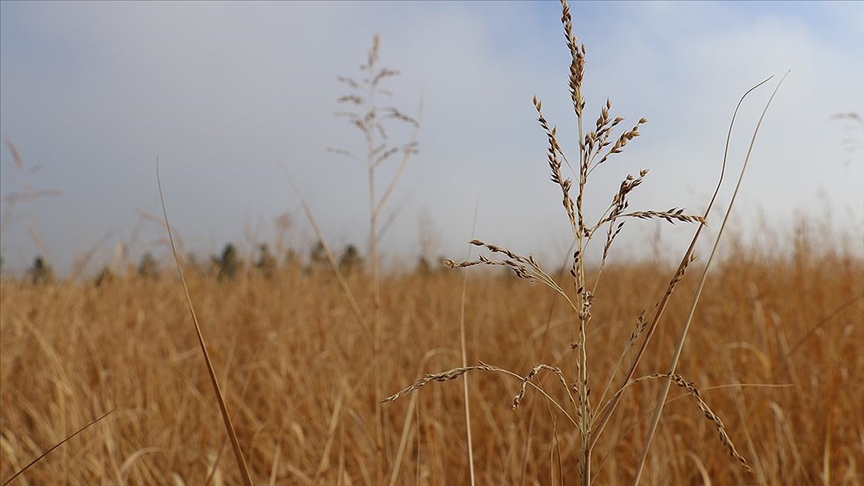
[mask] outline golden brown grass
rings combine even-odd
[[[556,428],[554,434],[560,470],[564,461],[579,463],[579,484],[590,486],[596,476],[592,470],[601,437],[618,409],[624,394],[641,382],[660,379],[662,383],[631,484],[639,484],[673,383],[688,392],[706,418],[714,424],[724,447],[746,472],[753,472],[747,460],[739,453],[722,420],[703,399],[697,387],[678,373],[681,356],[710,268],[743,179],[759,129],[780,84],[769,99],[756,126],[726,215],[719,226],[711,255],[702,270],[699,284],[693,294],[690,311],[684,320],[666,372],[637,375],[639,368],[666,313],[671,297],[696,258],[694,251],[725,179],[730,138],[741,105],[749,94],[769,80],[759,83],[744,94],[733,114],[716,188],[703,216],[686,214],[684,209],[628,211],[630,193],[642,184],[648,173],[647,169],[625,176],[607,209],[596,216],[584,211],[583,199],[591,174],[607,161],[621,154],[628,143],[640,135],[639,128],[648,121],[643,117],[630,129],[615,135],[616,129],[624,119],[610,116],[611,102],[607,98],[593,129],[585,131],[583,84],[587,50],[574,34],[571,12],[566,0],[561,0],[564,34],[571,59],[568,80],[572,106],[577,119],[578,150],[575,156],[562,148],[556,127],[551,125],[543,114],[542,105],[535,95],[533,103],[538,114],[538,121],[548,140],[547,157],[553,183],[559,187],[573,237],[568,263],[571,279],[554,278],[530,255],[522,256],[500,246],[473,239],[470,244],[484,251],[476,260],[456,261],[445,259],[444,264],[454,269],[482,266],[499,266],[511,269],[518,278],[543,284],[559,295],[571,311],[574,337],[570,344],[575,357],[564,369],[539,362],[525,376],[507,369],[482,363],[478,366],[467,366],[464,359],[461,367],[427,375],[383,401],[392,402],[432,382],[449,381],[475,371],[503,373],[520,380],[520,391],[514,399],[512,408],[516,410],[530,384],[549,401],[550,413],[553,405],[578,432],[579,453],[562,456]],[[597,383],[598,371],[588,360],[596,346],[587,338],[600,279],[613,243],[627,221],[633,219],[659,219],[668,222],[697,223],[697,228],[665,290],[649,314],[643,309],[629,338],[624,342],[621,357],[609,368],[602,394],[590,396]],[[551,372],[557,377],[567,401],[557,400],[532,381],[542,371]],[[587,276],[586,251],[598,234],[605,237],[600,261],[594,276]],[[465,376],[466,414],[471,485],[475,484],[468,417],[467,380]],[[621,369],[627,370],[619,380]]]
[[[714,425],[699,414],[690,395],[674,388],[644,473],[645,484],[737,484],[860,484],[864,479],[861,449],[864,363],[859,344],[864,341],[864,260],[853,251],[828,253],[798,241],[795,253],[783,259],[765,248],[736,245],[709,282],[695,317],[700,331],[691,335],[679,368],[722,419],[755,473],[748,475],[724,453]],[[62,477],[67,484],[202,484],[213,467],[227,485],[240,482],[226,437],[182,294],[174,280],[117,279],[104,288],[66,282],[42,287],[3,281],[0,332],[0,481],[55,443],[116,405],[117,411],[52,453],[23,475],[30,484],[50,484]],[[335,279],[285,270],[272,281],[253,275],[231,282],[191,279],[189,285],[255,484],[373,484],[375,447],[372,351]],[[516,412],[509,410],[520,381],[504,375],[488,374],[471,382],[473,444],[477,481],[482,484],[555,484],[562,475],[571,484],[579,466],[570,460],[579,444],[576,429],[563,423],[530,388]],[[526,374],[541,360],[555,366],[572,360],[570,316],[544,286],[514,284],[513,278],[482,274],[469,280],[466,311],[468,362],[482,361]],[[383,356],[383,388],[394,391],[429,372],[461,366],[458,331],[461,275],[391,276],[382,280]],[[407,399],[384,407],[386,453],[400,470],[395,484],[464,484],[468,476],[461,387],[442,384],[415,394],[416,410]],[[648,265],[614,265],[604,270],[589,337],[597,346],[588,358],[595,370],[610,370],[639,313],[664,288],[667,270]],[[620,403],[623,420],[611,421],[598,446],[594,473],[597,484],[622,484],[632,477],[659,384],[651,381],[636,384]],[[645,369],[663,369],[677,336],[661,328],[654,344],[667,354],[646,356]],[[687,313],[686,299],[671,300],[669,322],[680,322]],[[555,375],[540,375],[546,390],[564,404]],[[541,349],[548,308],[552,304],[550,344]],[[369,290],[359,275],[348,282],[358,296]],[[696,284],[685,278],[679,291],[688,296]],[[528,421],[534,406],[538,419]],[[404,451],[396,462],[401,440]]]
[[[366,160],[342,149],[331,150],[366,163],[369,172],[370,276],[355,272],[344,275],[325,241],[321,243],[333,268],[305,273],[294,266],[247,272],[237,280],[201,277],[176,281],[127,276],[99,280],[101,284],[2,281],[0,336],[0,480],[40,483],[97,484],[460,484],[744,484],[860,484],[864,427],[859,419],[864,363],[858,350],[864,334],[864,258],[857,247],[821,248],[808,238],[808,224],[795,229],[785,257],[760,246],[735,241],[711,280],[692,253],[714,203],[700,216],[675,208],[663,211],[629,209],[628,195],[645,180],[648,170],[626,176],[601,215],[583,213],[583,193],[591,173],[637,137],[645,118],[615,136],[622,118],[612,118],[607,100],[592,130],[583,131],[585,49],[575,37],[568,5],[562,1],[562,22],[571,59],[569,84],[578,125],[578,151],[571,164],[535,98],[539,122],[548,139],[548,163],[572,230],[575,250],[568,265],[572,279],[552,277],[537,260],[479,240],[470,242],[484,252],[475,260],[443,262],[452,269],[483,265],[506,267],[535,286],[513,285],[515,279],[488,273],[464,280],[446,272],[381,275],[377,248],[381,211],[416,145],[416,132],[407,144],[388,149],[382,119],[418,124],[395,109],[377,107],[378,82],[398,72],[378,67],[378,38],[370,49],[363,82],[339,78],[356,93],[339,98],[358,111],[343,113],[366,137]],[[628,218],[697,224],[694,238],[677,269],[608,260],[610,247]],[[375,167],[401,152],[403,157],[381,197],[375,195]],[[586,265],[586,249],[595,235],[604,241],[598,266]],[[420,387],[462,378],[461,387]],[[487,372],[469,387],[466,372]],[[309,208],[301,203],[318,237],[322,237]],[[236,465],[224,457],[228,442],[234,450]]]

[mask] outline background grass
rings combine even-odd
[[[864,422],[860,420],[864,393],[864,259],[856,246],[816,244],[804,223],[770,245],[733,242],[708,282],[678,372],[696,384],[756,472],[749,476],[725,453],[714,428],[684,392],[674,388],[646,467],[645,484],[861,484],[864,480]],[[131,484],[174,484],[239,483],[239,479],[178,281],[164,274],[159,280],[123,275],[97,287],[91,281],[37,285],[7,280],[0,283],[0,480],[4,480],[41,452],[115,405],[118,410],[38,463],[18,484]],[[280,268],[271,280],[252,270],[232,280],[191,276],[190,288],[255,484],[374,484],[375,440],[374,358],[370,338],[359,327],[334,277],[325,271],[309,274],[294,266]],[[479,484],[540,484],[575,483],[578,477],[576,430],[531,390],[516,412],[509,410],[519,382],[497,374],[475,374],[470,389],[475,470]],[[468,364],[481,361],[525,374],[538,362],[566,366],[570,362],[571,316],[547,287],[522,283],[504,272],[471,272],[466,305]],[[381,281],[382,353],[380,375],[385,393],[393,393],[426,373],[461,366],[458,331],[462,274],[449,272],[391,274]],[[388,479],[398,467],[397,484],[466,484],[468,473],[461,385],[445,383],[429,385],[417,393],[416,410],[408,398],[384,406]],[[659,264],[614,262],[604,270],[588,335],[593,369],[611,370],[642,309],[649,308],[665,288],[670,270]],[[648,382],[632,387],[596,450],[594,472],[597,484],[622,484],[631,479],[660,382]],[[696,281],[693,271],[683,281],[639,374],[665,369]],[[348,280],[362,306],[372,306],[367,276],[354,272]],[[406,415],[411,414],[404,456],[396,461]],[[540,375],[551,395],[564,401],[554,377]],[[596,394],[608,377],[596,376]],[[781,255],[773,247],[792,248]]]

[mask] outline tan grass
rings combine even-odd
[[[689,282],[684,275],[699,267],[692,250],[709,214],[691,215],[676,207],[663,211],[629,209],[628,196],[643,183],[649,171],[625,175],[601,215],[585,215],[582,194],[591,174],[637,139],[644,117],[616,136],[623,119],[611,117],[608,99],[592,129],[583,133],[585,49],[574,35],[569,7],[562,1],[562,22],[569,52],[571,100],[578,122],[578,157],[570,161],[535,97],[538,120],[547,138],[548,163],[574,237],[569,282],[546,272],[538,260],[476,239],[470,244],[486,252],[473,260],[444,262],[453,269],[484,265],[510,268],[518,278],[544,286],[512,286],[512,276],[427,273],[381,274],[377,248],[384,207],[416,146],[416,132],[407,144],[388,148],[382,119],[419,124],[396,109],[377,109],[378,82],[398,73],[378,66],[378,38],[368,53],[366,83],[340,78],[353,91],[339,99],[357,109],[343,114],[366,137],[366,158],[338,148],[331,151],[365,163],[368,170],[371,275],[343,273],[304,200],[301,204],[324,247],[333,274],[307,273],[292,265],[243,273],[236,281],[180,274],[186,300],[174,280],[120,275],[95,285],[85,282],[44,283],[0,281],[0,479],[46,484],[61,478],[68,484],[385,484],[566,484],[579,477],[582,484],[740,484],[756,480],[762,484],[862,483],[860,403],[864,402],[864,360],[858,347],[864,339],[864,256],[845,249],[819,250],[799,231],[775,235],[795,242],[792,255],[780,256],[754,244],[734,240],[711,281]],[[634,218],[696,224],[696,236],[670,279],[663,265],[613,264],[609,253],[625,222]],[[376,196],[375,168],[401,152],[403,158],[381,196]],[[599,266],[585,265],[586,248],[595,236],[603,247]],[[675,294],[703,295],[700,306],[683,307],[670,298]],[[115,404],[117,411],[92,429],[82,425]],[[222,464],[226,443],[231,442],[239,469]],[[668,369],[667,351],[674,350],[671,371],[636,375],[637,368]],[[688,323],[679,335],[658,324],[664,315],[667,321]],[[460,391],[452,387],[420,387],[465,378]],[[206,345],[191,296],[209,333]],[[212,398],[215,390],[224,427],[220,427]],[[468,387],[467,372],[486,372]],[[686,333],[692,319],[700,322],[699,333]],[[671,383],[683,392],[666,400]],[[382,390],[400,390],[382,401]],[[599,397],[591,390],[606,383]]]
[[[7,281],[0,284],[0,481],[8,477],[60,439],[115,405],[117,410],[24,473],[30,484],[49,484],[61,476],[69,485],[116,484],[164,484],[175,473],[186,484],[203,484],[225,435],[183,299],[174,280],[119,278],[108,285],[57,283],[42,287]],[[864,474],[858,440],[864,433],[857,410],[864,399],[864,360],[857,344],[863,341],[864,258],[860,255],[821,252],[806,244],[790,257],[745,244],[714,270],[696,315],[701,330],[691,336],[679,368],[723,423],[739,450],[768,485],[820,483],[827,467],[833,484],[860,484]],[[320,484],[374,484],[374,425],[372,352],[337,281],[283,267],[271,281],[253,274],[230,282],[190,276],[188,284],[208,333],[208,344],[254,483],[296,484],[315,477],[326,455]],[[515,412],[510,409],[524,379],[486,371],[469,389],[477,484],[547,484],[551,479],[578,475],[578,465],[565,459],[579,449],[579,439],[570,420],[554,404],[555,430],[543,397],[528,390]],[[428,372],[462,367],[458,330],[462,276],[455,274],[387,276],[382,280],[382,313],[395,325],[384,331],[383,386],[394,391]],[[385,440],[394,445],[390,461],[401,469],[395,484],[463,484],[468,478],[461,386],[436,386],[385,407],[385,420],[395,425]],[[544,329],[553,294],[539,285],[512,285],[512,277],[477,274],[470,279],[466,307],[466,349],[469,362],[483,361],[527,374],[538,361],[532,348],[543,344],[543,332],[529,338],[532,329]],[[672,393],[645,469],[644,484],[701,484],[701,475],[684,451],[695,453],[715,485],[735,485],[752,480],[725,453],[714,424],[695,409],[691,392]],[[587,334],[596,346],[588,361],[605,383],[644,303],[654,298],[652,289],[665,285],[664,269],[647,265],[615,265],[605,268],[592,311],[596,325]],[[632,385],[619,404],[620,420],[611,421],[598,443],[594,477],[597,484],[626,484],[632,478],[660,381],[653,379]],[[552,325],[543,363],[565,370],[573,358],[567,326]],[[531,381],[568,409],[569,398],[554,375],[541,373]],[[238,471],[224,456],[219,467],[225,484],[241,483]],[[671,350],[678,336],[661,328],[654,337],[657,347]],[[687,306],[673,299],[667,312],[671,323],[686,318]],[[664,369],[667,357],[647,355],[645,369]],[[346,283],[358,294],[368,289],[364,278],[351,275]],[[550,315],[553,322],[569,319],[567,309],[558,306]],[[549,460],[556,432],[563,461]],[[697,283],[684,279],[678,291],[689,295]],[[402,439],[407,412],[413,432]],[[340,399],[337,433],[331,428]],[[789,234],[776,234],[778,245]],[[403,441],[401,461],[394,460]]]
[[[241,477],[245,486],[252,486],[252,482],[243,452],[238,440],[235,428],[217,377],[189,291],[185,276],[174,240],[164,199],[159,172],[158,158],[156,163],[157,181],[165,225],[175,263],[191,317],[202,354],[225,427],[229,437]]]
[[[636,380],[634,375],[663,316],[671,296],[689,266],[695,259],[694,249],[722,184],[727,159],[723,157],[721,175],[710,203],[703,216],[686,214],[683,209],[673,208],[666,211],[649,210],[624,212],[629,206],[628,195],[641,184],[648,173],[647,169],[640,170],[638,177],[628,173],[613,196],[612,202],[593,225],[587,222],[588,217],[583,210],[583,198],[591,173],[611,157],[622,153],[628,142],[639,136],[639,127],[647,122],[643,117],[632,128],[621,133],[614,144],[610,141],[615,128],[624,120],[620,117],[610,118],[611,102],[607,99],[592,131],[583,133],[583,118],[586,101],[582,94],[586,53],[585,45],[580,45],[574,33],[570,11],[566,0],[561,0],[564,33],[571,56],[569,83],[572,104],[578,121],[578,164],[575,169],[558,140],[557,130],[543,115],[542,104],[535,95],[533,102],[538,115],[538,121],[548,140],[547,157],[552,180],[562,192],[562,204],[569,220],[575,249],[570,270],[575,296],[569,295],[564,284],[558,282],[541,268],[533,256],[522,256],[500,246],[474,239],[470,243],[502,258],[498,260],[481,254],[478,259],[458,262],[447,259],[443,262],[451,268],[460,269],[479,265],[508,267],[518,278],[543,283],[566,301],[573,313],[576,336],[570,347],[578,353],[574,362],[575,374],[573,383],[569,384],[561,369],[543,364],[537,365],[523,380],[522,390],[514,401],[514,410],[524,395],[526,385],[539,370],[554,371],[567,394],[576,420],[572,422],[579,434],[580,452],[572,458],[580,463],[579,475],[581,485],[592,484],[592,452],[617,408],[623,392]],[[656,302],[649,325],[642,312],[604,391],[599,404],[592,404],[587,328],[593,317],[591,312],[600,278],[613,242],[628,218],[641,219],[662,219],[669,223],[682,222],[695,223],[699,226],[663,296]],[[667,396],[669,384],[677,375],[675,371],[710,264],[713,259],[713,252],[694,298],[691,314],[686,321],[673,357],[671,367],[656,406],[633,482],[638,485]],[[586,277],[585,251],[597,231],[605,227],[605,240],[599,268],[592,285]],[[391,401],[432,381],[449,381],[475,370],[493,371],[488,367],[467,367],[464,363],[461,368],[438,374],[431,374],[384,401]],[[602,402],[622,361],[644,330],[645,336],[621,384],[607,402]],[[735,449],[719,418],[710,411],[724,444],[749,472],[749,465]],[[565,165],[576,180],[576,194],[572,194],[573,182],[564,172]],[[701,411],[710,410],[697,394]],[[728,219],[728,213],[720,229],[721,235]],[[740,176],[747,167],[749,152]],[[603,414],[597,415],[597,405]],[[740,177],[734,195],[740,186]],[[562,406],[552,400],[563,411]]]
[[[379,240],[388,225],[388,220],[381,224],[381,217],[388,201],[412,155],[417,153],[419,127],[423,104],[422,97],[416,117],[409,116],[398,108],[381,106],[381,99],[390,95],[390,91],[382,87],[382,81],[400,75],[399,71],[380,66],[380,37],[376,34],[367,55],[367,62],[359,67],[363,75],[358,81],[351,77],[338,76],[338,81],[346,86],[348,93],[336,100],[351,107],[348,111],[337,112],[335,116],[346,117],[351,126],[361,133],[365,143],[365,158],[349,150],[338,148],[327,149],[363,164],[367,171],[369,214],[369,236],[370,284],[372,291],[372,338],[375,364],[373,372],[375,379],[374,387],[377,395],[383,395],[380,370],[383,365],[381,358],[382,321],[381,308]],[[384,481],[384,472],[389,466],[384,442],[385,426],[380,403],[376,403],[376,419],[375,434],[378,453],[376,460],[376,482],[381,485]],[[380,196],[376,192],[377,183],[376,170],[387,161],[401,154],[401,158],[393,175]],[[393,145],[388,136],[388,120],[413,126],[414,130],[409,140],[402,144]],[[311,222],[315,224],[307,207],[306,212]],[[323,237],[319,234],[320,240],[324,243]]]

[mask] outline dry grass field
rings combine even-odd
[[[861,484],[864,479],[862,404],[864,400],[864,261],[853,251],[819,250],[802,238],[788,257],[773,256],[769,250],[736,245],[708,282],[679,370],[723,420],[733,441],[754,470],[748,474],[725,451],[714,427],[687,393],[673,389],[646,467],[645,484]],[[130,277],[97,287],[91,283],[60,283],[40,286],[3,281],[0,335],[0,479],[4,480],[41,452],[114,406],[115,412],[53,452],[16,481],[21,484],[205,484],[238,484],[240,479],[200,353],[182,291],[176,278],[153,280]],[[189,287],[255,484],[375,484],[374,404],[372,347],[332,275],[306,275],[288,267],[269,280],[253,272],[231,281],[192,278]],[[573,484],[578,483],[577,430],[531,388],[517,410],[509,409],[520,381],[498,372],[469,373],[473,451],[477,484]],[[525,374],[538,362],[572,368],[573,317],[549,289],[517,280],[502,270],[469,277],[464,309],[468,363],[483,362]],[[461,366],[459,338],[462,273],[448,271],[387,277],[382,280],[382,382],[389,395],[424,375]],[[384,407],[385,481],[395,484],[467,484],[468,469],[461,382],[433,383]],[[671,269],[636,264],[609,266],[598,290],[588,337],[591,367],[610,371],[634,326],[636,316],[662,294]],[[597,447],[594,477],[597,484],[623,484],[631,479],[658,388],[656,380],[633,385]],[[638,375],[665,370],[696,279],[684,278]],[[349,280],[364,312],[370,310],[368,280],[359,274]],[[555,376],[540,374],[536,380],[563,402]]]
[[[562,1],[562,21],[570,62],[567,83],[578,124],[577,149],[565,152],[538,99],[534,99],[553,188],[560,196],[574,241],[566,261],[542,262],[478,240],[472,241],[476,260],[443,262],[418,271],[383,271],[378,251],[382,211],[407,162],[416,151],[421,116],[375,105],[382,81],[399,73],[379,66],[377,35],[358,79],[339,77],[349,94],[338,98],[349,111],[339,113],[365,138],[364,157],[340,148],[330,150],[368,164],[369,246],[364,265],[356,250],[340,263],[324,244],[305,267],[300,260],[247,267],[235,262],[234,247],[226,248],[217,272],[197,272],[188,265],[182,281],[174,268],[115,274],[55,281],[40,257],[29,276],[0,280],[0,480],[11,484],[322,485],[618,485],[859,485],[864,483],[864,254],[855,227],[836,229],[826,220],[802,220],[792,229],[762,229],[758,242],[725,234],[718,258],[693,253],[704,227],[721,236],[726,225],[711,201],[704,214],[629,208],[628,196],[649,172],[623,176],[601,215],[582,210],[590,174],[637,137],[644,118],[632,123],[611,115],[611,101],[601,105],[598,119],[586,113],[582,89],[586,51],[574,34],[568,5]],[[660,255],[651,263],[606,255],[628,218],[689,225],[695,236],[684,255]],[[406,143],[389,145],[383,121],[404,123],[415,131]],[[390,182],[376,187],[376,168],[386,161],[396,166]],[[318,237],[324,239],[302,195],[301,204]],[[736,183],[725,171],[717,185]],[[17,166],[24,165],[9,142]]]

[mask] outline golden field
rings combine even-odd
[[[725,450],[714,427],[687,392],[674,386],[645,466],[644,484],[861,484],[864,480],[864,420],[860,419],[864,396],[864,263],[857,250],[825,249],[809,242],[799,229],[786,240],[792,251],[780,257],[767,248],[734,244],[708,280],[678,370],[722,420],[732,441],[754,470],[748,474]],[[91,281],[39,285],[3,280],[0,332],[0,481],[8,478],[42,452],[113,407],[116,411],[51,453],[16,480],[16,484],[240,484],[240,476],[205,367],[180,282],[167,271],[159,280],[122,276],[96,287]],[[369,333],[361,328],[333,275],[283,267],[270,280],[252,270],[232,280],[189,276],[190,291],[254,484],[378,484],[412,484],[451,485],[469,482],[462,379],[428,385],[384,407],[383,455],[376,455],[374,413],[374,356]],[[525,376],[539,362],[561,367],[565,376],[574,375],[574,315],[550,289],[497,272],[470,271],[463,302],[463,270],[383,276],[381,284],[381,385],[389,396],[423,376],[461,366],[459,319],[464,305],[467,364],[488,363]],[[510,409],[521,382],[501,372],[468,372],[474,469],[477,484],[578,484],[578,434],[574,425],[530,386],[518,409]],[[587,338],[593,398],[597,403],[641,310],[650,308],[663,293],[673,270],[660,264],[609,264],[598,287]],[[595,450],[593,476],[595,484],[627,484],[632,478],[659,388],[659,379],[630,385]],[[693,265],[681,283],[636,375],[665,371],[700,272]],[[362,313],[371,313],[371,290],[367,276],[355,272],[348,280]],[[555,375],[541,372],[535,379],[553,398],[567,404]]]
[[[138,485],[579,485],[860,485],[864,480],[864,254],[858,226],[833,231],[830,217],[809,220],[776,234],[757,224],[759,242],[724,236],[717,260],[693,253],[703,229],[722,236],[727,223],[711,211],[726,180],[729,139],[717,188],[704,212],[629,210],[629,194],[644,181],[646,169],[625,176],[601,214],[586,214],[583,205],[590,174],[639,136],[645,117],[622,125],[607,99],[593,125],[582,92],[587,51],[575,35],[568,4],[562,0],[561,20],[570,57],[567,84],[577,123],[577,151],[567,156],[537,97],[533,101],[546,142],[547,172],[560,194],[574,242],[565,261],[542,262],[478,240],[470,242],[482,255],[468,262],[443,261],[448,267],[503,266],[507,269],[445,269],[438,265],[382,273],[378,241],[388,223],[383,211],[409,159],[417,152],[422,99],[416,116],[375,103],[383,81],[399,73],[379,65],[379,36],[375,36],[359,78],[338,77],[348,93],[336,100],[349,110],[338,113],[365,139],[365,150],[327,149],[363,163],[368,171],[369,227],[366,261],[352,245],[338,262],[288,171],[282,166],[320,243],[304,268],[299,258],[261,259],[259,265],[243,266],[232,244],[212,264],[187,265],[188,295],[174,268],[158,269],[152,255],[134,270],[55,282],[49,263],[38,256],[29,275],[0,281],[0,484]],[[695,235],[677,267],[663,262],[676,255],[655,255],[653,262],[606,256],[627,218],[689,224]],[[385,120],[414,130],[404,143],[388,142]],[[44,194],[25,184],[24,192],[4,196],[7,205]],[[169,229],[170,246],[179,262],[164,203],[162,216],[143,215]],[[743,177],[762,119],[758,119],[739,177]],[[388,178],[376,181],[376,170],[386,161],[392,166]],[[17,168],[26,170],[14,144],[7,142]],[[728,205],[721,210],[731,215],[741,178]],[[590,246],[603,257],[588,262],[586,247]],[[712,270],[703,289],[699,281],[706,265]]]

